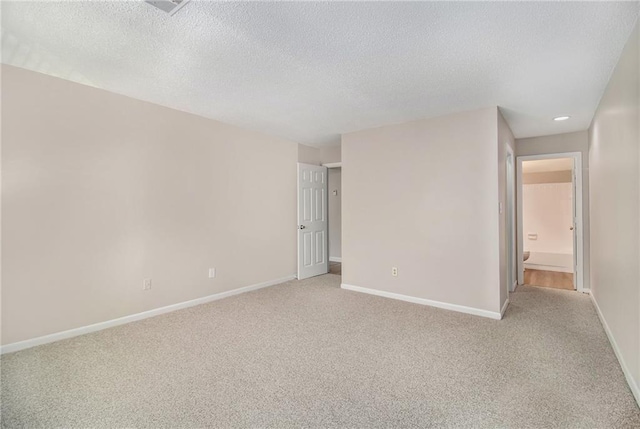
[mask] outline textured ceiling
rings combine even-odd
[[[522,172],[526,173],[554,172],[561,171],[573,170],[573,158],[559,158],[557,159],[550,159],[527,161],[523,162]]]
[[[520,138],[586,129],[638,14],[639,3],[548,2],[544,3],[378,2],[312,3],[202,2],[193,0],[172,17],[141,1],[2,2],[2,62],[101,87],[107,90],[312,145],[325,145],[337,142],[341,133],[494,105],[499,105],[516,136]],[[553,116],[572,115],[569,121],[553,122]]]

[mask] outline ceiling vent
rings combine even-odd
[[[155,7],[169,14],[169,15],[173,15],[185,5],[190,0],[145,0],[145,2],[150,4]]]

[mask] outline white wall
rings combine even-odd
[[[592,294],[608,327],[623,367],[637,398],[640,402],[640,285],[640,133],[639,126],[640,104],[640,35],[637,25],[629,40],[613,73],[595,115],[589,131],[589,147],[591,196],[591,284]]]
[[[501,310],[500,236],[502,227],[497,205],[503,198],[499,191],[498,114],[497,107],[346,134],[342,138],[343,232],[342,236],[343,268],[343,282],[351,285],[479,309],[495,313]],[[399,267],[399,276],[391,277],[392,266]]]
[[[583,190],[582,194],[583,204],[583,247],[584,251],[583,258],[584,265],[582,270],[583,274],[583,288],[590,289],[590,212],[589,208],[590,204],[589,200],[590,186],[589,163],[589,138],[587,130],[578,132],[558,134],[554,135],[521,139],[516,139],[516,156],[548,154],[575,152],[582,153],[582,184]]]
[[[341,250],[342,220],[342,209],[341,205],[342,193],[342,173],[341,168],[330,168],[328,171],[328,188],[329,192],[328,201],[329,254],[330,258],[341,258],[342,254]],[[338,194],[334,196],[334,190]]]
[[[296,269],[296,176],[297,144],[71,82],[8,66],[2,66],[2,342],[7,344],[91,324],[294,274]],[[152,278],[152,290],[142,291],[143,278]],[[208,267],[217,268],[217,278],[208,279]]]

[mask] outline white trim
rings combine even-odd
[[[323,166],[329,168],[341,168],[342,166],[342,162],[331,162],[333,163],[328,163],[320,164]]]
[[[415,297],[394,293],[372,289],[342,283],[340,288],[347,290],[369,294],[423,305],[475,315],[489,318],[499,320],[501,319],[501,314],[497,312],[493,312],[485,310],[453,304]]]
[[[627,382],[634,397],[639,406],[640,404],[640,389],[633,378],[632,374],[623,357],[612,333],[603,315],[593,294],[590,294],[590,296],[602,325],[621,367]]]
[[[506,311],[508,307],[510,302],[508,298],[507,298],[502,308],[500,313],[501,317],[501,319],[503,318]]]
[[[507,283],[511,278],[513,282],[512,288],[507,284],[507,297],[509,292],[513,292],[518,282],[517,269],[518,271],[517,258],[517,245],[518,239],[516,223],[517,223],[516,195],[517,191],[517,185],[515,180],[516,166],[517,161],[514,151],[508,143],[505,143],[506,151],[505,162],[506,160],[505,171],[505,190],[506,194],[505,201],[505,233],[507,236],[506,244],[507,264]],[[511,174],[509,174],[509,157],[511,160]]]
[[[183,7],[189,2],[189,0],[185,0],[169,12],[169,15],[172,16],[174,15]]]
[[[330,255],[329,260],[331,262],[335,262],[342,263],[342,261],[341,257],[331,257]]]
[[[530,257],[524,263],[524,269],[540,270],[562,272],[573,273],[574,267],[574,256],[570,253],[556,253],[546,252],[530,251]]]
[[[0,354],[10,353],[29,348],[98,331],[171,312],[218,300],[243,293],[252,291],[282,283],[295,279],[295,275],[290,275],[285,277],[223,292],[171,305],[158,308],[143,312],[85,326],[47,335],[2,346],[0,349]]]
[[[533,270],[558,272],[569,273],[573,273],[573,271],[571,267],[561,267],[549,265],[547,265],[529,264],[528,262],[524,262],[524,268],[526,269]]]
[[[583,212],[586,210],[583,204],[582,163],[582,152],[567,152],[565,153],[555,153],[521,156],[517,156],[516,168],[517,182],[516,186],[517,210],[517,220],[516,224],[517,230],[517,260],[518,268],[517,272],[518,284],[524,284],[524,263],[523,256],[524,252],[523,243],[523,198],[522,191],[523,187],[522,170],[522,161],[563,158],[573,158],[574,162],[575,185],[576,226],[576,249],[574,249],[577,257],[576,278],[576,290],[579,292],[584,292],[584,241]]]

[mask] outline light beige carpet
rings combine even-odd
[[[498,321],[347,291],[339,289],[339,276],[327,275],[300,282],[291,282],[139,322],[3,356],[2,361],[2,425],[7,428],[240,427],[311,427],[370,428],[374,427],[575,428],[640,428],[640,414],[588,296],[573,292],[519,286],[504,320]]]

